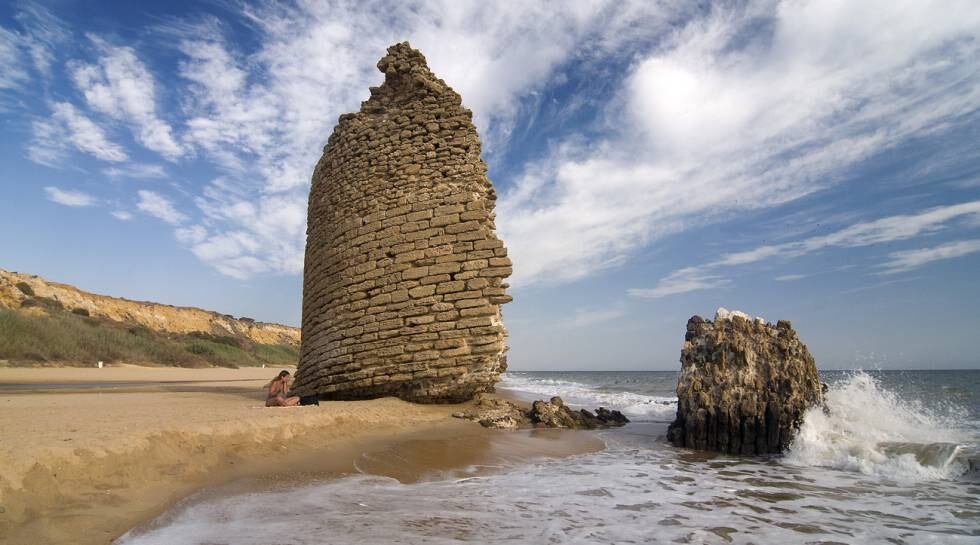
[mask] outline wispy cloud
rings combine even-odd
[[[130,163],[122,165],[110,167],[102,170],[103,174],[111,178],[153,179],[164,178],[168,175],[163,166],[157,164],[135,163]]]
[[[178,240],[179,241],[185,244],[192,245],[198,244],[207,239],[207,231],[205,227],[201,225],[193,225],[186,227],[182,227],[175,230],[175,235]]]
[[[775,277],[774,280],[781,282],[788,282],[801,280],[808,277],[810,275],[802,274],[786,274],[788,275],[783,275]]]
[[[951,259],[961,257],[975,253],[980,252],[980,239],[973,239],[950,242],[933,247],[896,252],[889,254],[889,260],[882,265],[883,269],[879,274],[888,275],[900,273],[915,269],[936,261]]]
[[[45,8],[37,4],[21,3],[14,7],[14,18],[19,25],[18,29],[0,27],[0,64],[3,68],[0,78],[0,90],[22,88],[32,79],[31,68],[45,78],[50,75],[55,49],[63,44],[70,36],[61,20],[54,16]]]
[[[257,32],[258,49],[245,52],[227,41],[217,20],[179,21],[162,29],[173,38],[182,57],[178,74],[187,85],[186,140],[226,171],[219,184],[210,184],[195,202],[208,221],[208,239],[191,245],[195,254],[222,271],[234,263],[238,270],[299,273],[302,269],[306,205],[310,175],[330,130],[330,124],[339,114],[357,109],[369,86],[378,84],[383,77],[374,66],[389,44],[408,38],[426,54],[432,69],[463,95],[481,133],[486,154],[502,144],[522,112],[522,99],[547,83],[561,65],[581,51],[575,45],[590,40],[590,49],[614,49],[624,38],[613,29],[628,29],[641,18],[651,25],[672,14],[672,8],[646,9],[641,2],[626,10],[611,2],[571,2],[559,9],[536,3],[480,4],[446,0],[434,2],[371,1],[355,5],[334,2],[289,4],[269,3],[243,7],[243,15]],[[242,233],[256,244],[239,244]]]
[[[26,69],[20,48],[20,37],[15,33],[0,27],[0,66],[5,67],[0,72],[0,90],[17,88],[29,80],[29,75]]]
[[[618,319],[626,315],[625,307],[621,304],[607,308],[580,308],[575,310],[574,315],[568,322],[569,327],[579,327],[590,326]]]
[[[629,296],[652,299],[700,290],[717,288],[727,285],[730,281],[716,274],[712,274],[707,267],[688,267],[674,272],[659,281],[657,286],[653,288],[633,288],[628,290]]]
[[[132,213],[124,210],[116,210],[111,212],[111,215],[115,218],[121,221],[130,221],[133,217]]]
[[[139,190],[138,196],[137,208],[142,211],[163,221],[172,225],[178,225],[187,219],[187,216],[177,210],[169,199],[158,193],[147,190]]]
[[[104,130],[68,102],[59,102],[51,105],[52,114],[49,119],[35,121],[32,126],[33,136],[28,148],[28,157],[34,162],[58,168],[63,166],[69,146],[106,162],[120,162],[128,160],[128,156],[122,147],[110,141]]]
[[[704,10],[681,0],[611,2],[509,3],[368,0],[360,3],[322,2],[235,4],[251,33],[243,46],[230,41],[225,22],[211,16],[157,25],[147,39],[164,37],[177,59],[174,75],[138,45],[89,36],[93,57],[68,63],[68,73],[89,109],[128,126],[142,146],[173,162],[198,156],[222,171],[220,180],[199,184],[174,213],[205,226],[204,239],[178,237],[178,241],[219,271],[300,273],[302,266],[309,178],[337,115],[355,109],[382,77],[373,66],[388,44],[408,38],[427,55],[432,69],[457,90],[473,113],[489,161],[507,152],[510,131],[534,112],[537,93],[575,73],[587,79],[608,81],[601,93],[573,98],[601,112],[588,137],[567,132],[515,179],[499,179],[498,226],[515,262],[514,285],[568,281],[623,264],[642,247],[667,236],[748,210],[780,205],[840,182],[856,165],[893,146],[974,121],[980,97],[980,47],[975,39],[980,10],[973,2],[871,1],[856,7],[828,1],[721,3]],[[109,162],[123,163],[130,155],[78,108],[60,101],[62,113],[34,123],[34,137],[27,150],[31,160],[53,166],[63,164],[72,148]],[[17,57],[3,76],[15,84],[30,72],[23,32],[8,32],[12,49],[0,38],[0,59]],[[692,270],[657,293],[725,284],[716,272]],[[55,32],[35,41],[42,46],[33,65],[55,67]],[[120,165],[104,173],[114,177],[141,177]],[[625,74],[610,76],[603,67],[626,65]],[[180,109],[163,109],[169,96],[179,97]]]
[[[94,36],[89,37],[101,55],[97,64],[72,63],[71,68],[72,78],[91,108],[132,124],[138,141],[147,148],[156,152],[169,159],[175,159],[183,155],[184,150],[174,137],[170,126],[160,118],[156,110],[156,83],[154,77],[140,60],[132,48],[113,46]]]
[[[857,223],[829,234],[781,244],[761,246],[750,250],[727,254],[714,261],[701,265],[681,269],[660,280],[655,288],[629,290],[631,295],[645,297],[659,297],[703,289],[709,289],[728,283],[719,275],[726,269],[776,258],[794,258],[832,248],[855,248],[906,240],[940,231],[956,220],[968,220],[980,217],[980,200],[932,208],[915,213],[890,216],[871,221]],[[946,253],[950,259],[970,246],[966,245],[948,248],[940,247],[921,254],[915,252],[892,254],[892,260],[888,266],[888,273],[897,273],[914,267],[902,268],[901,263],[913,264],[919,259],[928,259],[931,255],[935,260]],[[803,275],[788,275],[775,280],[798,280]]]
[[[858,5],[818,1],[781,3],[718,4],[674,30],[664,29],[665,41],[635,61],[602,127],[614,127],[601,142],[578,146],[573,138],[556,147],[549,158],[531,167],[500,199],[499,225],[515,263],[514,285],[580,278],[631,256],[638,248],[684,229],[731,217],[740,211],[777,206],[841,182],[856,165],[913,137],[932,134],[975,121],[980,95],[980,49],[974,33],[980,22],[980,6],[966,1],[951,5],[917,1],[864,2]],[[677,289],[698,285],[680,281]],[[717,278],[700,283],[715,286]]]
[[[55,59],[55,53],[58,48],[63,46],[70,38],[71,34],[65,23],[40,4],[23,2],[17,7],[15,18],[20,24],[24,30],[23,37],[23,44],[26,49],[34,67],[43,76],[50,76]]]
[[[83,192],[75,190],[68,190],[62,189],[52,186],[46,186],[44,190],[49,200],[62,205],[72,207],[87,207],[96,204],[96,199],[92,196]]]

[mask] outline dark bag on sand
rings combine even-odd
[[[308,405],[314,405],[319,406],[319,402],[318,395],[314,394],[313,395],[301,396],[300,398],[299,405],[303,406]]]

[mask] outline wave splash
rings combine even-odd
[[[924,407],[922,403],[903,399],[895,393],[883,387],[877,379],[861,370],[830,387],[825,398],[828,412],[819,407],[810,409],[785,458],[786,462],[794,465],[828,467],[902,481],[956,479],[971,470],[973,453],[968,452],[969,432],[959,426],[955,415],[940,415]]]

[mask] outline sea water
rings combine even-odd
[[[507,373],[501,386],[528,400],[558,394],[570,404],[593,408],[600,405],[623,410],[634,422],[624,428],[598,432],[608,446],[600,452],[561,459],[538,460],[480,471],[475,468],[406,485],[390,478],[361,474],[258,492],[190,498],[156,520],[119,539],[121,545],[181,544],[464,543],[693,543],[820,544],[845,543],[942,544],[980,544],[980,475],[976,466],[980,444],[980,371],[908,371],[904,372],[824,372],[821,378],[831,386],[826,399],[830,411],[812,410],[789,451],[781,456],[751,458],[705,453],[671,447],[663,438],[676,409],[676,372]]]

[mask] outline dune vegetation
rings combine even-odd
[[[56,301],[46,301],[36,297],[32,306],[42,307],[44,312],[26,312],[0,308],[0,360],[12,365],[42,365],[46,364],[91,365],[99,361],[191,367],[219,366],[226,367],[296,365],[299,355],[298,349],[292,346],[261,344],[247,339],[203,333],[173,334],[154,331],[142,326],[122,323],[88,316],[83,313],[65,311]]]

